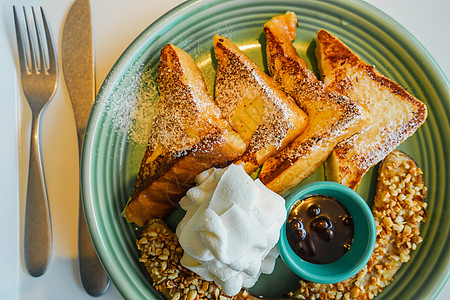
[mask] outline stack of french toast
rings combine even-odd
[[[292,43],[296,38],[297,16],[289,12],[273,18],[265,24],[267,65],[269,75],[256,64],[228,38],[216,35],[213,39],[217,67],[214,97],[209,94],[201,73],[194,61],[187,53],[173,45],[166,45],[161,51],[157,78],[160,94],[156,116],[134,188],[123,214],[128,221],[143,226],[148,219],[165,217],[177,206],[180,199],[193,184],[197,174],[212,167],[225,167],[231,163],[240,164],[250,174],[258,170],[258,178],[270,189],[283,195],[325,163],[326,178],[355,189],[368,169],[379,162],[415,131],[425,121],[427,114],[426,106],[396,83],[382,75],[372,66],[363,61],[343,43],[328,31],[320,30],[316,36],[316,54],[321,80],[309,69],[306,63],[297,53]]]

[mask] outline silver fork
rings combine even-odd
[[[30,147],[30,157],[27,189],[24,222],[23,254],[25,267],[31,276],[38,277],[45,273],[51,257],[52,239],[50,214],[40,146],[40,125],[41,113],[55,92],[57,83],[57,63],[55,51],[48,23],[41,6],[40,9],[42,21],[36,15],[32,6],[32,23],[34,23],[34,31],[30,21],[26,9],[22,6],[24,22],[20,22],[16,9],[13,5],[13,10],[18,49],[21,82],[23,91],[31,109],[32,115],[32,131]],[[25,22],[25,34],[21,28]],[[45,33],[45,40],[42,32],[42,26]]]

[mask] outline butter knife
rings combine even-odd
[[[93,38],[91,16],[90,4],[89,0],[76,0],[71,7],[65,21],[62,38],[62,64],[64,77],[72,103],[76,124],[79,149],[80,155],[86,126],[91,108],[95,97],[95,80]],[[81,191],[80,193],[78,231],[78,259],[80,276],[82,284],[88,294],[95,297],[101,295],[108,289],[109,283],[109,279],[98,258],[91,240],[88,230],[84,213]]]

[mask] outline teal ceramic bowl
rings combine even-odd
[[[278,245],[278,249],[283,260],[288,266],[292,270],[302,278],[312,282],[321,283],[335,283],[343,281],[355,275],[366,265],[372,254],[375,245],[376,233],[374,219],[370,209],[365,200],[357,193],[353,190],[343,185],[334,182],[326,181],[320,181],[303,186],[290,194],[286,200],[286,204],[287,216],[296,204],[300,201],[312,196],[320,195],[332,197],[342,204],[348,211],[352,217],[354,226],[354,237],[349,251],[342,257],[333,263],[323,264],[316,264],[308,262],[302,259],[297,255],[289,244],[286,232],[286,227],[287,223],[285,222],[280,231],[280,239]]]
[[[400,269],[392,283],[376,296],[376,300],[389,299],[434,299],[449,276],[450,264],[450,201],[446,201],[450,192],[450,144],[448,138],[450,134],[450,84],[425,49],[399,24],[382,12],[361,0],[264,0],[190,0],[173,9],[144,30],[121,56],[100,88],[87,126],[81,161],[81,186],[86,217],[93,242],[100,258],[115,286],[126,299],[162,299],[154,289],[138,259],[136,243],[140,228],[126,222],[121,213],[132,190],[148,138],[150,123],[158,98],[156,75],[160,51],[165,44],[172,43],[191,54],[202,72],[211,93],[214,89],[215,63],[212,53],[212,37],[216,33],[229,37],[260,67],[265,68],[263,24],[275,15],[291,11],[297,14],[299,23],[295,48],[313,70],[317,71],[313,38],[318,30],[324,28],[336,35],[371,65],[375,65],[379,71],[396,81],[428,105],[428,120],[400,148],[412,156],[422,168],[428,189],[428,219],[421,232],[424,240],[411,255],[411,260]],[[273,274],[261,277],[252,291],[259,295],[276,298],[285,294],[298,283],[298,276],[288,269],[280,259]],[[376,168],[372,168],[357,188],[357,192],[370,202],[375,190]],[[300,185],[325,179],[322,166]],[[277,269],[286,267],[287,272]]]

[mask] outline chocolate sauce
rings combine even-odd
[[[321,195],[317,195],[305,199],[295,205],[291,210],[288,219],[286,228],[287,238],[291,247],[299,257],[309,262],[317,264],[327,264],[339,260],[349,250],[353,239],[354,231],[352,218],[348,211],[340,202],[333,198]]]

